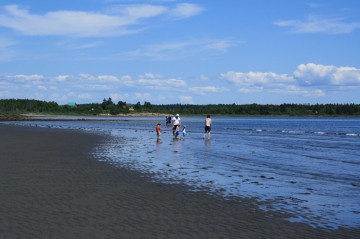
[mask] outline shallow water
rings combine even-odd
[[[204,119],[197,117],[183,117],[182,121],[186,126],[188,133],[184,139],[173,140],[171,128],[164,125],[164,118],[111,118],[111,120],[122,119],[127,121],[88,121],[48,122],[23,122],[19,124],[64,128],[79,129],[108,135],[108,142],[94,149],[93,156],[113,164],[123,166],[142,171],[153,173],[154,179],[169,183],[181,182],[225,196],[254,197],[258,199],[263,210],[280,210],[291,214],[290,221],[305,222],[315,227],[335,228],[340,227],[360,227],[360,119],[318,118],[214,118],[211,140],[202,139]],[[162,123],[163,132],[159,140],[156,136],[155,126],[158,122]]]

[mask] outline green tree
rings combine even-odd
[[[141,111],[142,107],[140,102],[138,102],[134,105],[134,109],[137,111]]]

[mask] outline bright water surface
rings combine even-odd
[[[226,197],[232,196],[257,198],[262,209],[269,211],[276,210],[291,214],[290,221],[305,222],[315,227],[324,227],[331,228],[360,226],[360,119],[344,118],[233,118],[222,117],[213,118],[213,124],[211,140],[204,140],[202,136],[204,125],[204,118],[196,117],[182,117],[183,125],[186,125],[188,133],[184,140],[173,140],[171,127],[165,126],[164,118],[103,117],[101,121],[46,121],[22,122],[16,124],[62,128],[78,129],[108,135],[108,141],[94,149],[93,155],[100,160],[105,160],[109,163],[154,174],[154,180],[170,183],[182,182],[198,188],[206,188],[212,193],[220,194]],[[163,132],[160,139],[156,138],[155,126],[159,121],[162,125]],[[81,117],[85,119],[100,119],[97,117]]]

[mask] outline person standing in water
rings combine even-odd
[[[171,116],[169,115],[170,116],[166,116],[166,126],[169,126],[171,123]]]
[[[161,131],[161,127],[160,123],[158,123],[155,128],[157,135],[158,139],[160,137]]]
[[[180,130],[181,124],[181,120],[178,113],[177,115],[176,113],[175,117],[172,118],[173,132],[173,136],[176,138],[178,135],[178,131]]]
[[[182,131],[183,138],[185,138],[186,134],[186,127],[184,124]]]
[[[210,134],[212,122],[212,120],[210,116],[211,115],[207,115],[206,119],[205,120],[205,131],[203,135],[204,140],[207,132],[208,134],[208,139],[210,139]]]

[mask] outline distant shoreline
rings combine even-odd
[[[38,114],[30,113],[28,114],[0,114],[0,121],[35,121],[33,120],[40,121],[89,121],[97,119],[41,119],[35,117],[60,117],[62,116],[67,117],[71,116],[86,117],[90,116],[95,117],[108,117],[109,119],[119,117],[165,117],[173,114],[155,113],[137,113],[121,114],[113,115],[109,114],[89,115],[76,115],[64,114],[60,115],[54,114]],[[360,116],[346,115],[331,115],[333,116],[325,115],[250,115],[216,114],[212,114],[212,116],[219,117],[241,117],[245,118],[249,117],[256,118],[312,118],[353,118],[355,119],[360,118]],[[192,117],[200,117],[206,115],[188,115],[184,114],[183,116]],[[99,120],[103,119],[98,119]]]

